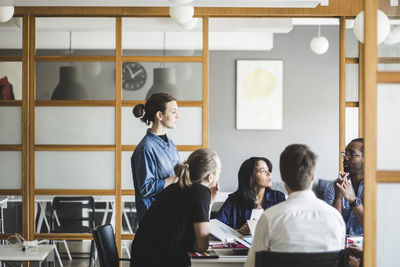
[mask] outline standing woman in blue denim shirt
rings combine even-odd
[[[178,152],[174,143],[166,134],[167,130],[175,128],[179,118],[177,102],[175,98],[167,94],[162,93],[158,93],[153,95],[146,101],[145,105],[141,104],[136,105],[133,110],[133,114],[141,119],[147,126],[152,122],[152,127],[148,129],[146,134],[136,148],[131,158],[131,163],[135,192],[137,215],[137,222],[140,223],[145,213],[153,203],[156,197],[165,187],[176,182],[177,178],[174,173],[174,166],[181,162]]]
[[[271,189],[272,181],[271,175],[272,171],[272,164],[267,158],[261,157],[251,157],[242,163],[238,173],[238,189],[234,193],[230,194],[217,214],[215,218],[235,229],[242,234],[246,235],[250,233],[250,229],[246,221],[252,218],[257,219],[263,212],[266,209],[285,200],[285,195],[279,191]]]

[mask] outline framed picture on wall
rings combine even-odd
[[[281,130],[283,122],[283,62],[280,60],[236,60],[236,129],[245,130]]]

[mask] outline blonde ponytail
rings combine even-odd
[[[189,167],[188,163],[184,162],[185,163],[180,163],[175,166],[174,169],[175,173],[178,178],[178,183],[181,188],[187,187],[191,185],[192,183],[191,179],[190,178],[190,174]]]

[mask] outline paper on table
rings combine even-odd
[[[248,224],[250,231],[250,233],[253,237],[254,236],[255,232],[256,225],[258,221],[259,220],[247,220],[247,224]]]

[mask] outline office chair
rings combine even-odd
[[[93,197],[89,196],[79,196],[77,197],[54,197],[52,204],[52,208],[50,220],[50,229],[52,233],[90,233],[95,227],[95,222],[94,218],[95,214],[95,205]],[[96,266],[94,241],[92,239],[91,243],[89,259],[89,267],[92,265],[92,259],[95,267]]]
[[[123,258],[119,258],[118,252],[115,240],[113,228],[111,224],[105,224],[107,225],[102,225],[92,230],[93,238],[94,238],[98,253],[100,263],[100,267],[119,267],[119,261],[130,261],[130,259]]]
[[[256,256],[255,267],[321,267],[348,267],[348,260],[349,256],[348,251],[344,250],[327,252],[307,253],[292,253],[280,252],[264,251],[256,252]]]

